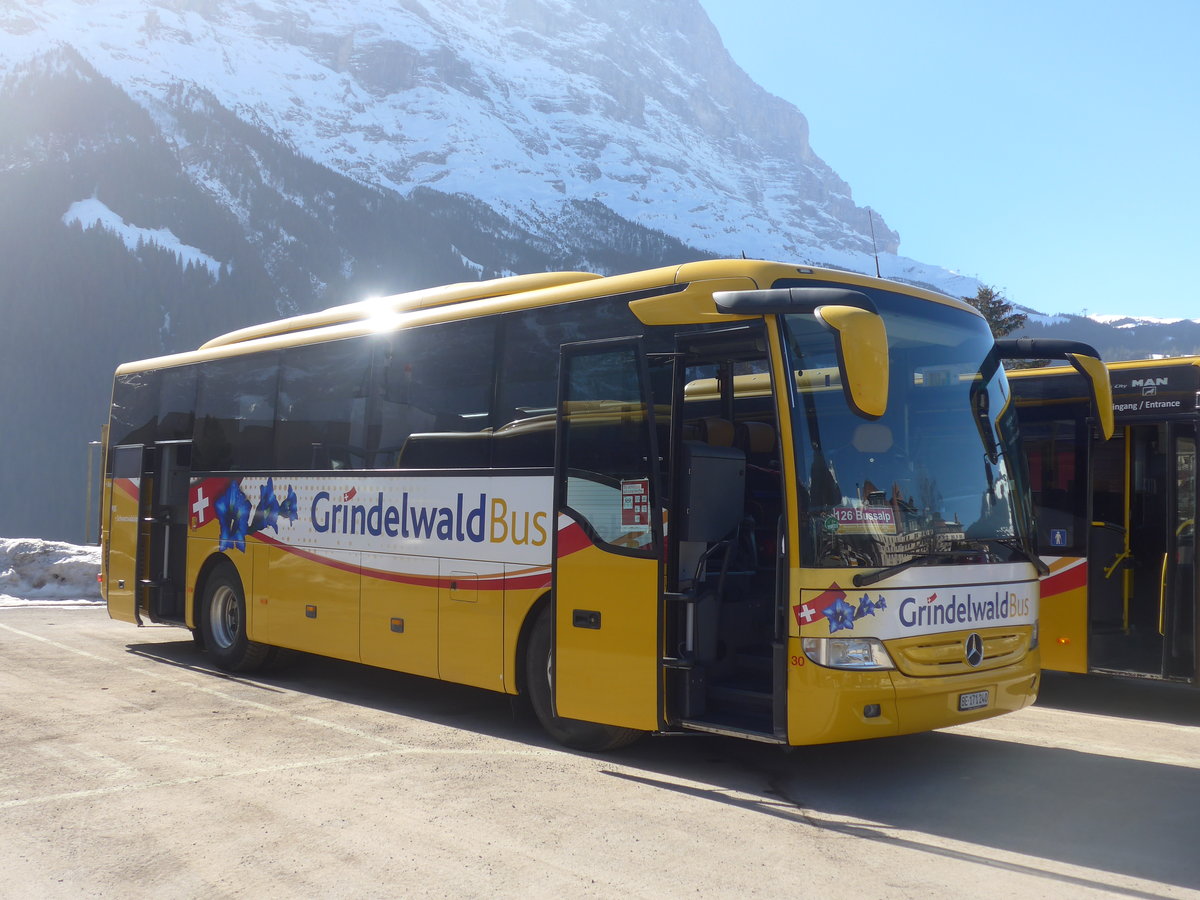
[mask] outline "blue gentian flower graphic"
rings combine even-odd
[[[886,600],[882,595],[878,595],[876,600],[874,604],[874,608],[881,611],[886,610]]]
[[[835,603],[823,610],[823,614],[828,618],[831,633],[846,629],[852,630],[854,626],[855,607],[839,597]]]
[[[286,499],[279,505],[279,514],[287,518],[289,522],[293,522],[298,518],[297,505],[297,498],[293,487],[289,484]]]
[[[860,600],[859,605],[854,615],[855,620],[860,619],[868,615],[875,616],[875,606],[868,595],[864,594]]]
[[[249,527],[249,533],[253,534],[269,527],[278,533],[277,521],[280,511],[280,506],[275,496],[272,478],[268,478],[267,482],[260,487],[260,498]]]
[[[251,507],[249,500],[241,490],[239,482],[231,480],[227,489],[214,503],[214,509],[220,526],[219,552],[235,547],[243,553],[250,519]]]

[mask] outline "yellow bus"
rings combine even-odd
[[[1046,668],[1077,673],[1092,672],[1196,683],[1197,607],[1195,518],[1197,503],[1196,460],[1197,424],[1200,418],[1200,357],[1115,362],[1109,365],[1117,434],[1108,442],[1089,419],[1086,388],[1071,369],[1052,367],[1010,373],[1028,460],[1037,517],[1039,546],[1051,571],[1042,584],[1043,663]]]
[[[795,745],[909,733],[997,715],[1032,703],[1039,685],[1038,584],[1027,489],[1002,357],[1016,352],[994,342],[983,318],[961,301],[904,285],[838,271],[752,260],[699,262],[620,276],[548,273],[443,287],[363,302],[226,334],[191,352],[122,365],[116,372],[107,442],[102,575],[113,618],[184,625],[223,670],[250,671],[289,651],[303,651],[525,696],[552,737],[573,747],[610,750],[647,732],[708,732]],[[1071,358],[1093,374],[1103,366],[1085,354]]]

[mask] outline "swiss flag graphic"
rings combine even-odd
[[[814,598],[793,607],[793,611],[799,627],[819,620],[823,614],[823,610],[840,600],[845,600],[846,594],[836,583],[831,583],[830,587]]]
[[[215,518],[215,501],[228,489],[229,479],[210,478],[190,485],[189,498],[190,521],[192,529],[199,529]]]

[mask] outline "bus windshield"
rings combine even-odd
[[[854,414],[846,404],[838,379],[832,336],[810,315],[783,316],[789,366],[796,374],[792,387],[795,451],[801,488],[801,551],[803,564],[827,567],[855,567],[1016,561],[1030,558],[1030,514],[1024,498],[1024,467],[1007,380],[992,351],[993,340],[984,319],[948,305],[932,309],[908,297],[881,291],[870,291],[887,327],[890,358],[889,395],[886,414],[873,421]]]

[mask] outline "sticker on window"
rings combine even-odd
[[[621,525],[628,528],[648,527],[650,523],[649,479],[632,479],[621,481]]]
[[[834,511],[837,524],[837,532],[843,534],[861,534],[865,533],[893,535],[897,533],[895,511],[891,506],[884,507],[837,507]]]

